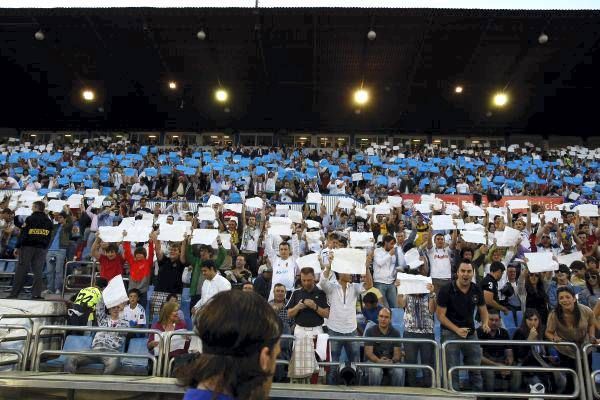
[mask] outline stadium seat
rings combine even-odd
[[[520,310],[519,309],[516,313],[516,325],[518,328],[521,324],[523,317],[523,312]]]
[[[401,336],[403,336],[404,330],[404,309],[402,308],[393,308],[391,309],[392,313],[392,326],[395,328],[399,331]]]
[[[85,336],[75,335],[68,335],[65,340],[62,350],[67,351],[87,351],[91,350],[92,336],[84,335]],[[40,370],[50,372],[63,371],[65,361],[67,356],[61,355],[55,359],[49,360],[40,364]]]
[[[515,320],[512,312],[511,312],[507,314],[503,312],[500,312],[503,323],[504,326],[507,330],[516,326],[515,324]]]
[[[78,367],[77,370],[78,373],[97,374],[102,374],[104,369],[104,365],[101,363],[94,363],[90,364],[84,365]],[[119,350],[119,352],[124,352],[125,348],[125,341],[124,341],[122,346]],[[111,353],[106,353],[109,354]]]
[[[143,376],[148,374],[148,359],[134,358],[123,358],[121,361],[121,366],[119,370],[119,374],[130,375],[139,375]],[[147,338],[134,338],[130,340],[127,352],[129,354],[133,354],[144,355],[149,354],[147,347]]]

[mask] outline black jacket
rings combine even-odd
[[[53,224],[49,217],[43,212],[33,212],[25,221],[25,224],[21,230],[21,234],[20,239],[15,248],[26,247],[32,247],[46,249],[49,247],[53,228]]]

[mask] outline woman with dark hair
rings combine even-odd
[[[526,309],[524,313],[522,321],[520,325],[513,335],[512,340],[519,341],[544,341],[545,328],[542,323],[541,317],[538,311],[534,309]],[[547,367],[548,363],[546,360],[548,356],[545,346],[528,346],[520,345],[513,347],[513,353],[515,357],[516,364],[519,366],[534,367]],[[522,378],[527,385],[532,386],[541,383],[545,386],[547,392],[549,392],[548,388],[550,383],[557,385],[558,382],[551,380],[548,374],[540,372],[526,372],[522,374]]]
[[[253,292],[233,291],[219,292],[201,309],[195,320],[195,331],[202,342],[203,348],[202,354],[190,365],[175,370],[181,384],[189,388],[183,400],[251,400],[268,398],[280,348],[280,337],[282,333],[282,325],[276,313],[262,297]]]
[[[566,286],[562,286],[557,289],[558,304],[548,317],[547,329],[545,335],[548,340],[556,342],[573,342],[580,348],[585,344],[597,342],[595,335],[596,327],[595,318],[592,310],[588,307],[578,303],[572,288]],[[576,370],[575,352],[573,348],[562,346],[555,347],[560,354],[560,367]],[[571,374],[567,374],[567,384],[564,393],[572,393],[574,389],[573,378]]]
[[[588,306],[593,310],[600,297],[600,281],[598,272],[594,271],[587,271],[584,276],[586,289],[578,294],[578,299],[579,303]]]
[[[523,312],[527,309],[534,309],[538,312],[542,324],[546,323],[548,316],[548,297],[544,283],[540,273],[531,273],[526,269],[524,269],[519,278],[517,288],[517,294],[521,301],[521,305]]]

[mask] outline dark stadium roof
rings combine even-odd
[[[0,85],[2,96],[0,125],[24,129],[205,130],[229,128],[246,131],[305,131],[421,132],[463,134],[480,133],[596,134],[600,55],[600,11],[515,11],[414,9],[141,9],[0,9]],[[352,91],[362,83],[370,89],[373,100],[359,115],[350,101]],[[491,93],[505,88],[511,97],[510,105],[501,111],[490,108]],[[219,82],[231,92],[229,112],[213,101],[213,92]],[[82,104],[79,91],[87,85],[99,90],[100,100],[92,106]],[[167,82],[173,78],[179,85],[175,92],[167,89]],[[537,43],[542,30],[550,37],[545,45]],[[43,42],[33,39],[38,28],[46,33]],[[453,94],[456,83],[465,86],[462,95]],[[200,42],[195,35],[202,28],[208,39]],[[376,41],[366,39],[370,28],[377,32]]]

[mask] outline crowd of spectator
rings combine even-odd
[[[500,148],[450,149],[432,145],[416,148],[371,147],[363,152],[341,148],[326,151],[288,148],[167,149],[126,143],[105,145],[90,142],[68,149],[45,145],[30,149],[3,146],[0,188],[14,190],[0,203],[1,266],[18,257],[10,298],[18,298],[32,270],[31,298],[52,298],[63,291],[66,260],[98,261],[100,277],[107,282],[119,275],[128,277],[129,303],[106,310],[100,295],[75,297],[72,303],[100,326],[147,327],[165,331],[192,328],[181,302],[189,301],[192,316],[219,292],[230,290],[253,290],[266,299],[280,318],[284,331],[295,336],[294,352],[282,352],[290,366],[276,374],[277,380],[293,380],[341,382],[354,371],[350,363],[325,369],[317,367],[317,360],[379,363],[356,373],[356,380],[368,385],[431,386],[431,371],[384,367],[379,364],[423,364],[436,368],[434,348],[426,343],[331,341],[326,355],[314,349],[324,333],[337,337],[400,338],[439,340],[546,340],[556,342],[595,343],[600,306],[598,209],[595,202],[600,191],[597,168],[600,152],[578,147],[544,151],[534,146]],[[533,346],[482,345],[468,342],[448,347],[448,367],[461,365],[575,367],[573,350],[564,346]],[[525,390],[539,382],[553,393],[572,393],[574,384],[570,375],[531,372],[471,370],[467,381],[454,374],[454,387],[491,391]],[[372,233],[361,275],[332,270],[337,249],[352,247],[351,232]],[[508,196],[546,196],[558,199],[560,212],[531,202],[514,210],[499,201]],[[422,293],[401,294],[398,272],[432,279]],[[126,337],[108,333],[94,337],[94,350],[114,352]],[[353,197],[353,204],[337,201],[334,209],[306,200],[315,193]],[[527,254],[549,252],[556,267],[535,273]],[[129,227],[149,219],[152,230],[145,241],[128,240]],[[160,231],[184,221],[187,229],[180,241],[160,240]],[[194,230],[211,228],[221,233],[212,244],[197,244]],[[452,204],[440,201],[440,194],[470,194],[472,202]],[[123,239],[103,241],[102,227],[123,227]],[[435,229],[434,218],[452,214],[456,229]],[[71,357],[64,370],[73,372],[90,358]],[[116,358],[100,357],[107,374],[116,371]],[[303,202],[299,217],[278,203]],[[51,199],[68,201],[60,210],[48,211]],[[214,211],[214,219],[198,213],[196,203]],[[502,233],[517,232],[518,240],[505,244]],[[298,259],[316,253],[311,266],[299,265]],[[289,234],[272,228],[286,217]],[[420,201],[402,201],[402,195],[423,194]],[[171,356],[186,355],[190,347],[188,342]],[[159,342],[148,337],[148,352],[154,352]],[[475,240],[464,231],[480,232],[485,241]],[[417,251],[417,263],[407,255]],[[578,206],[588,206],[583,214]]]

